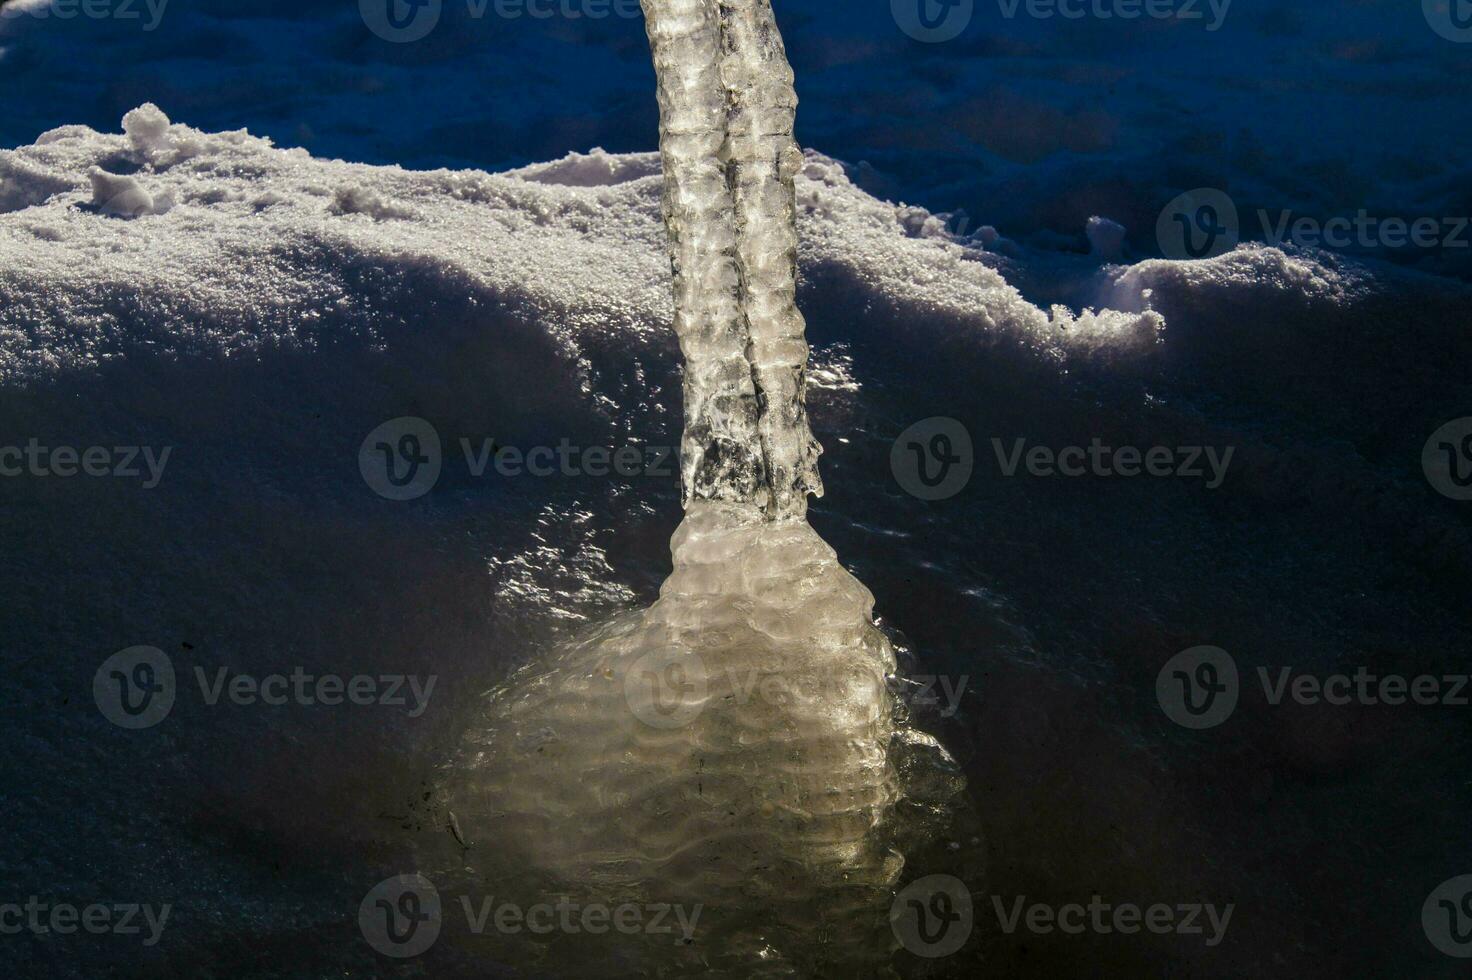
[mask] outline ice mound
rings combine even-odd
[[[137,155],[148,162],[158,162],[174,149],[169,133],[171,124],[167,116],[155,104],[147,103],[125,114],[122,121],[123,129]]]
[[[1118,263],[1124,256],[1127,232],[1123,226],[1113,220],[1098,216],[1091,216],[1086,225],[1086,236],[1090,244],[1092,254],[1106,261]]]
[[[904,868],[903,848],[917,846],[913,814],[906,834],[893,810],[900,796],[911,794],[933,824],[964,786],[941,748],[895,713],[888,687],[896,662],[889,640],[872,622],[873,597],[802,518],[766,523],[754,506],[695,501],[672,541],[674,569],[654,605],[598,627],[548,660],[514,675],[487,696],[438,801],[450,833],[427,856],[437,880],[467,880],[508,896],[528,887],[528,872],[542,894],[584,894],[703,908],[699,933],[686,949],[651,948],[649,962],[680,976],[708,968],[721,977],[842,975],[841,965],[882,963],[893,943],[887,925],[888,893]]]
[[[133,177],[113,175],[99,169],[94,169],[88,173],[93,192],[92,203],[103,213],[123,217],[138,217],[146,215],[167,213],[175,203],[171,192],[165,191],[156,196],[150,195]]]
[[[1127,309],[1145,307],[1152,291],[1168,288],[1205,296],[1230,292],[1236,299],[1270,303],[1285,297],[1294,301],[1342,307],[1367,297],[1375,282],[1363,266],[1325,251],[1294,248],[1288,250],[1250,242],[1213,259],[1189,261],[1149,260],[1116,271],[1113,276],[1113,291],[1109,299]]]
[[[330,212],[337,215],[364,214],[378,221],[409,218],[413,215],[409,210],[386,202],[373,190],[356,186],[339,187],[334,193]],[[267,206],[274,203],[282,203],[278,200],[267,201]]]
[[[612,154],[599,147],[594,147],[588,154],[573,152],[561,160],[536,164],[510,171],[508,175],[532,182],[579,187],[609,186],[659,174],[658,159],[650,154]]]

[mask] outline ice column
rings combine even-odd
[[[675,327],[685,360],[685,425],[682,475],[685,500],[718,500],[754,504],[770,520],[804,515],[808,493],[822,493],[816,462],[820,449],[810,430],[803,401],[807,355],[804,322],[796,306],[796,247],[794,177],[803,160],[792,136],[797,103],[790,66],[768,0],[642,0],[657,74],[665,187],[664,208],[674,273]]]

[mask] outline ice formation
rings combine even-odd
[[[676,297],[675,326],[686,362],[686,420],[683,455],[686,498],[755,501],[770,516],[802,515],[808,492],[821,493],[816,460],[820,451],[808,428],[802,390],[808,350],[796,301],[796,237],[794,177],[804,163],[792,135],[796,104],[793,79],[768,0],[647,0],[643,3],[658,80],[665,187],[664,212],[670,235]]]
[[[456,765],[444,804],[468,846],[464,869],[502,894],[567,894],[610,902],[666,903],[703,909],[699,931],[690,947],[647,950],[647,969],[737,977],[827,975],[845,965],[861,971],[888,960],[887,894],[903,867],[892,812],[902,787],[890,745],[896,734],[887,685],[895,659],[888,640],[870,622],[872,599],[804,520],[754,521],[747,505],[697,500],[673,540],[675,568],[654,605],[601,626],[557,654],[551,665],[530,667],[493,692]],[[916,732],[902,743],[914,754],[938,747]],[[934,806],[959,789],[957,777],[947,775]]]
[[[686,516],[672,542],[674,569],[653,606],[597,628],[493,692],[441,799],[457,841],[496,842],[466,857],[468,870],[502,890],[524,888],[528,878],[559,891],[702,908],[705,925],[697,943],[656,956],[635,972],[733,976],[803,976],[871,974],[889,959],[888,898],[906,863],[895,807],[906,791],[896,759],[930,754],[930,807],[942,811],[962,785],[935,741],[898,725],[888,683],[897,666],[890,642],[873,622],[873,599],[806,521],[806,496],[821,489],[803,398],[808,350],[796,301],[797,234],[793,180],[804,161],[791,136],[797,99],[768,0],[645,0],[648,29],[659,81],[665,217],[671,243],[677,330],[686,365],[683,483]]]

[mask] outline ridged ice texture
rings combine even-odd
[[[873,598],[804,520],[768,522],[752,506],[696,501],[673,539],[674,570],[652,607],[625,615],[512,678],[488,696],[480,724],[472,726],[441,800],[469,848],[462,859],[481,887],[512,895],[517,888],[664,903],[701,903],[705,908],[696,942],[686,953],[664,947],[659,959],[665,968],[685,957],[743,975],[815,975],[816,963],[884,963],[888,956],[887,895],[904,865],[884,826],[902,789],[889,750],[897,732],[887,682],[895,666],[892,646],[871,621]]]
[[[920,835],[896,826],[897,803],[909,792],[909,810],[942,809],[961,787],[938,744],[896,723],[888,682],[896,667],[893,648],[872,621],[873,599],[805,520],[807,494],[822,492],[803,398],[808,347],[795,301],[797,247],[794,178],[804,162],[791,136],[797,98],[768,0],[644,0],[660,98],[665,217],[674,271],[675,326],[685,360],[684,520],[672,541],[674,569],[653,606],[615,619],[511,678],[492,693],[451,768],[438,804],[463,854],[438,871],[471,878],[480,889],[537,903],[551,894],[701,908],[701,930],[689,945],[623,948],[616,964],[562,936],[538,967],[590,976],[872,976],[884,974],[893,943],[884,916],[905,862],[901,849]]]
[[[804,163],[793,137],[796,103],[793,77],[768,0],[642,0],[658,81],[665,188],[664,208],[674,275],[675,323],[686,365],[683,476],[685,502],[704,499],[754,502],[772,519],[803,515],[809,493],[822,494],[816,463],[820,449],[809,428],[803,403],[807,350],[804,322],[796,306],[796,235],[794,178]]]

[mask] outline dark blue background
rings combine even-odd
[[[850,163],[863,186],[881,196],[943,211],[966,210],[958,231],[992,223],[1005,235],[1047,247],[1082,248],[1084,220],[1096,213],[1126,224],[1136,253],[1155,254],[1154,225],[1162,207],[1180,191],[1201,186],[1225,188],[1244,211],[1244,238],[1259,237],[1256,208],[1326,217],[1365,209],[1381,217],[1448,217],[1472,213],[1468,163],[1472,48],[1437,35],[1417,0],[1235,0],[1214,32],[1206,0],[1190,0],[1202,20],[1035,19],[999,0],[980,0],[959,38],[923,44],[902,32],[887,0],[777,0],[776,7],[798,77],[800,142]],[[52,126],[75,122],[114,132],[124,111],[153,100],[176,120],[209,130],[243,128],[320,156],[421,168],[446,166],[500,169],[601,145],[611,151],[647,150],[657,143],[657,115],[642,19],[499,18],[493,4],[477,19],[465,0],[446,0],[439,25],[423,40],[395,45],[370,33],[354,0],[170,0],[155,31],[138,21],[12,17],[0,62],[0,146],[22,145]]]

